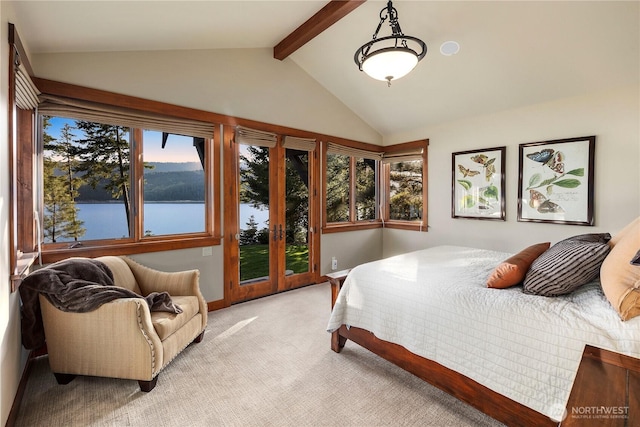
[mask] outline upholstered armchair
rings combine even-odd
[[[192,342],[202,341],[207,323],[207,306],[199,288],[199,271],[161,272],[141,265],[126,257],[104,256],[95,259],[104,263],[113,272],[114,284],[140,294],[141,298],[119,298],[104,304],[95,310],[83,313],[62,311],[53,306],[46,297],[40,294],[39,298],[50,366],[59,384],[67,384],[77,375],[98,376],[138,380],[141,391],[149,392],[155,387],[159,373],[185,348]],[[179,314],[150,310],[149,305],[143,297],[155,292],[168,292],[173,303],[183,310]]]

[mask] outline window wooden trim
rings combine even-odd
[[[43,262],[48,263],[74,256],[82,256],[91,257],[103,255],[120,255],[172,250],[217,245],[221,244],[220,179],[220,145],[221,137],[217,120],[220,115],[199,110],[83,87],[44,79],[34,78],[34,82],[43,93],[80,99],[110,105],[121,106],[181,118],[212,122],[217,126],[213,138],[208,140],[209,145],[205,159],[205,178],[209,184],[204,203],[208,207],[205,217],[206,232],[176,235],[144,237],[140,227],[141,218],[139,211],[134,220],[136,224],[133,236],[127,239],[108,239],[82,242],[83,246],[70,249],[67,244],[47,244],[42,253]],[[132,143],[131,157],[133,167],[131,172],[134,176],[134,185],[138,185],[143,176],[138,159],[141,154]],[[136,191],[136,202],[139,207],[143,202],[142,191]],[[140,138],[139,131],[133,130],[132,139]]]
[[[422,221],[418,222],[414,221],[392,220],[389,217],[390,208],[389,204],[390,164],[384,164],[381,172],[382,182],[382,202],[384,205],[383,213],[384,217],[384,228],[410,230],[428,232],[428,151],[429,139],[424,139],[384,147],[386,153],[401,152],[416,148],[422,148],[422,197],[423,201],[422,206]]]
[[[356,163],[357,157],[350,155],[349,196],[349,221],[333,222],[327,222],[326,208],[327,204],[327,196],[326,185],[327,175],[326,166],[327,162],[328,142],[323,140],[321,146],[321,171],[322,193],[322,204],[321,208],[322,222],[322,234],[331,233],[370,229],[382,227],[382,222],[380,218],[373,220],[356,220]],[[339,138],[332,138],[330,142],[361,150],[372,152],[382,153],[385,147]],[[381,186],[377,185],[377,197],[379,201],[381,200],[380,187]],[[378,167],[381,171],[381,162]]]
[[[355,221],[355,215],[355,157],[350,157],[350,202],[349,221],[328,223],[326,219],[326,168],[327,142],[322,143],[322,183],[323,187],[322,196],[322,233],[333,233],[378,228],[400,229],[426,232],[428,228],[428,139],[419,140],[387,146],[377,146],[343,139],[330,141],[369,151],[390,153],[397,152],[403,152],[413,149],[422,149],[422,177],[423,181],[422,192],[423,203],[422,208],[422,222],[395,220],[389,219],[389,165],[381,162],[379,166],[379,204],[384,206],[382,219]]]
[[[9,57],[8,66],[9,81],[8,88],[8,141],[9,203],[9,260],[11,292],[15,292],[38,255],[35,251],[36,246],[35,237],[33,195],[32,190],[34,137],[35,133],[35,115],[33,110],[23,110],[17,107],[16,98],[16,76],[15,67],[16,63],[21,63],[30,75],[34,75],[24,48],[14,25],[9,22],[8,27]]]
[[[96,241],[96,245],[70,249],[65,247],[49,248],[43,255],[43,262],[48,263],[74,256],[89,256],[132,254],[207,246],[220,244],[223,238],[222,234],[225,228],[221,226],[221,173],[226,175],[228,167],[225,157],[224,167],[221,162],[222,156],[228,154],[228,147],[223,146],[223,133],[240,126],[259,129],[277,134],[303,138],[314,138],[323,146],[327,145],[321,141],[329,141],[369,151],[382,152],[385,147],[341,138],[330,135],[312,132],[200,110],[160,102],[36,77],[30,74],[35,84],[43,93],[103,103],[109,105],[120,106],[177,117],[216,123],[222,129],[214,134],[211,163],[218,167],[222,167],[224,171],[210,169],[213,173],[213,186],[210,194],[213,213],[211,220],[214,233],[210,236],[192,235],[182,235],[178,238],[162,238],[150,237],[136,241],[132,239],[108,241]],[[325,212],[320,212],[321,232],[339,232],[383,227],[381,221],[360,221],[356,224],[346,223],[337,223],[326,226]],[[321,210],[326,203],[324,184],[326,173],[323,166],[326,159],[326,148],[321,151],[320,160],[316,159],[320,167],[317,176],[322,178]],[[316,239],[317,249],[319,253],[319,239]]]

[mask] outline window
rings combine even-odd
[[[350,157],[345,155],[337,154],[327,154],[326,169],[326,222],[330,223],[341,222],[347,222],[350,218]]]
[[[422,161],[416,160],[389,163],[389,220],[422,221],[422,193],[423,189],[422,170]]]
[[[356,228],[368,228],[380,226],[378,211],[379,195],[378,186],[380,161],[383,153],[374,150],[381,150],[382,147],[373,146],[368,144],[356,144],[348,142],[344,145],[331,142],[324,145],[324,180],[325,196],[324,223],[323,232],[340,231]]]
[[[208,113],[149,101],[141,101],[125,96],[105,93],[56,82],[38,81],[45,96],[41,96],[38,125],[40,164],[36,188],[42,189],[39,212],[42,228],[43,262],[52,262],[70,256],[86,256],[127,254],[213,245],[220,243],[219,192],[219,175],[213,169],[218,163],[219,150],[218,133],[213,124],[206,121]],[[61,98],[60,93],[77,95],[77,98]],[[193,115],[202,117],[201,121],[190,119]],[[127,105],[133,107],[125,109],[117,105]],[[176,116],[166,115],[169,110]]]
[[[375,160],[366,158],[355,158],[355,187],[356,193],[355,197],[356,203],[356,221],[376,220],[377,194],[377,188],[376,184],[377,178],[377,171],[379,162]]]
[[[427,153],[428,139],[409,143],[387,146],[383,159],[383,183],[384,195],[383,214],[384,226],[390,228],[397,228],[427,231]]]
[[[131,147],[131,128],[82,120],[76,120],[60,117],[42,116],[43,163],[43,243],[77,242],[110,239],[126,239],[134,236],[135,204],[132,198]],[[143,147],[142,233],[144,237],[179,234],[206,232],[205,185],[204,164],[198,153],[204,149],[204,139],[176,135],[143,129],[137,138],[138,146]]]
[[[366,228],[381,227],[427,231],[427,154],[428,140],[420,140],[412,142],[382,147],[348,141],[340,144],[331,142],[323,145],[324,159],[324,184],[325,208],[323,224],[323,232],[335,232]]]
[[[43,149],[43,167],[42,171],[43,191],[43,244],[129,238],[129,223],[133,217],[131,196],[130,149],[131,133],[129,128],[81,120],[76,120],[59,117],[41,116],[41,137]]]
[[[163,133],[158,131],[144,130],[142,139],[144,163],[143,176],[143,225],[142,230],[145,237],[180,234],[201,233],[206,231],[206,189],[207,185],[203,152],[206,146],[203,138]]]

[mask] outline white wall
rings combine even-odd
[[[50,79],[203,110],[243,118],[373,143],[381,143],[382,137],[290,60],[279,61],[273,58],[272,49],[219,49],[215,50],[52,54],[33,55],[32,65],[37,76]]]
[[[346,232],[323,234],[321,240],[321,258],[320,271],[323,275],[331,272],[331,261],[334,256],[338,263],[338,270],[349,269],[361,264],[382,258],[382,229],[371,229]]]
[[[159,252],[131,255],[131,258],[144,265],[153,268],[164,271],[179,271],[193,269],[198,269],[200,273],[201,292],[207,302],[217,301],[224,298],[223,277],[223,245],[211,247],[212,251],[212,255],[203,256],[203,248],[193,248],[173,251]]]
[[[530,244],[545,241],[555,242],[569,236],[586,233],[607,232],[613,234],[640,214],[640,86],[631,86],[612,91],[556,101],[421,129],[385,139],[385,145],[429,137],[429,203],[428,210],[429,230],[426,234],[396,230],[385,230],[383,237],[383,255],[387,256],[442,244],[453,244],[516,252]],[[596,135],[595,164],[595,227],[517,222],[518,144],[591,135]],[[451,218],[451,156],[453,152],[495,147],[506,146],[506,222]]]

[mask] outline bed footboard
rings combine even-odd
[[[459,373],[445,367],[435,362],[412,353],[402,346],[379,339],[372,333],[363,329],[343,325],[331,334],[331,349],[339,354],[348,339],[352,341],[427,382],[479,410],[493,418],[510,426],[558,426],[557,422],[544,415],[518,403],[490,389]],[[332,297],[331,306],[333,308],[344,279],[340,280],[331,280]]]
[[[354,327],[347,328],[343,325],[332,334],[332,350],[339,352],[344,346],[347,339],[352,341],[427,382],[499,421],[509,426],[558,426],[557,422],[542,414],[520,404],[500,394],[495,392],[467,377],[430,360],[414,354],[399,345],[378,339],[375,335],[368,331]]]

